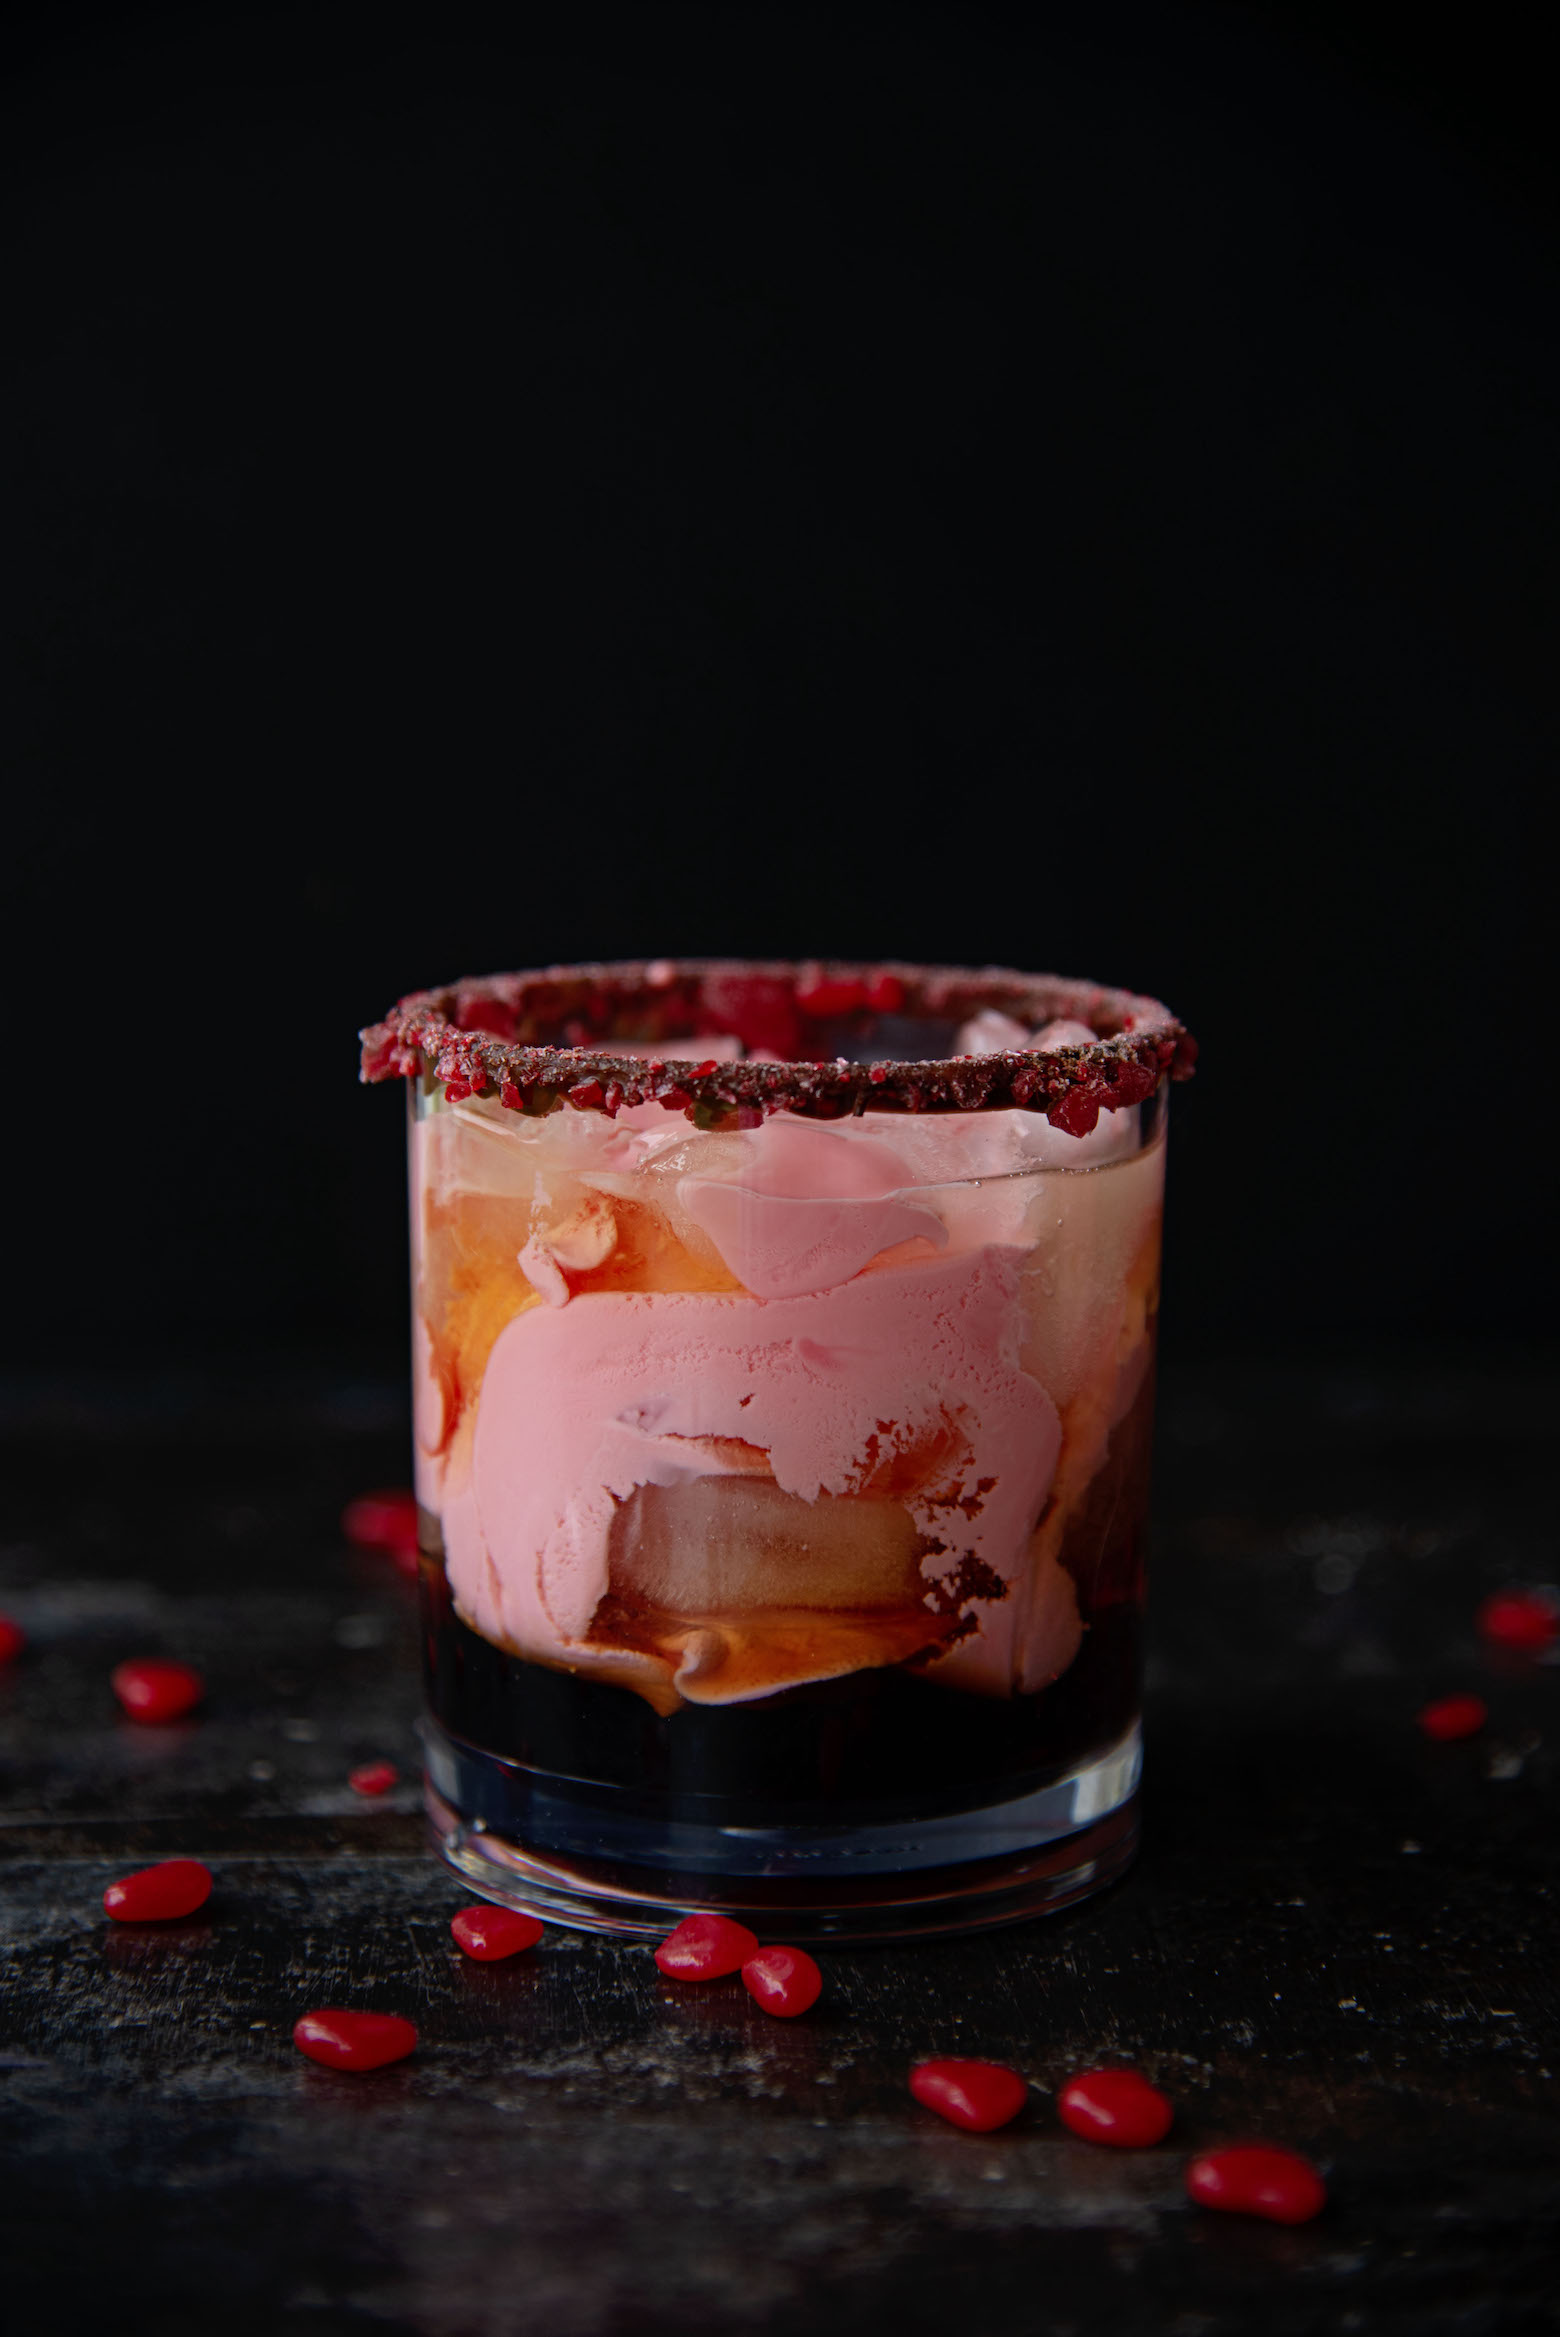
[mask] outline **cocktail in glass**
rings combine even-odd
[[[1193,1042],[1158,1002],[1055,978],[915,967],[665,961],[492,978],[410,998],[364,1037],[364,1076],[410,1083],[417,1468],[428,1691],[427,1796],[444,1855],[484,1894],[562,1921],[650,1935],[694,1909],[719,1909],[802,1936],[871,1937],[974,1928],[1063,1905],[1119,1874],[1135,1844],[1141,1620],[1167,1084],[1190,1069]]]

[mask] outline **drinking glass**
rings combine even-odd
[[[1140,1653],[1168,1082],[1190,1070],[1194,1044],[1158,1002],[1056,977],[912,966],[664,961],[496,977],[413,996],[364,1036],[364,1077],[404,1076],[409,1088],[416,1462],[427,1688],[426,1797],[443,1855],[484,1896],[574,1925],[652,1936],[692,1911],[717,1910],[800,1937],[887,1937],[970,1929],[1062,1907],[1120,1874],[1136,1844]]]

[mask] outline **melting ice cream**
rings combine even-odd
[[[780,1116],[739,1137],[696,1138],[651,1107],[630,1127],[575,1117],[510,1128],[478,1106],[424,1121],[416,1150],[423,1289],[418,1410],[425,1504],[440,1513],[450,1585],[472,1628],[532,1659],[621,1680],[667,1710],[681,1701],[730,1703],[875,1664],[912,1663],[928,1678],[998,1696],[1045,1685],[1073,1660],[1082,1630],[1073,1583],[1058,1557],[1067,1505],[1081,1500],[1142,1374],[1157,1236],[1161,1160],[1155,1151],[1079,1174],[1051,1166],[1059,1143],[1109,1164],[1121,1131],[1075,1141],[1022,1114],[837,1129]],[[1069,1212],[1090,1230],[1071,1255]]]

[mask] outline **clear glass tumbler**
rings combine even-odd
[[[885,1937],[975,1928],[1060,1907],[1118,1875],[1135,1847],[1141,1628],[1167,1085],[1190,1070],[1194,1043],[1158,1002],[1052,977],[911,967],[660,962],[498,977],[413,996],[364,1036],[364,1077],[409,1080],[417,1468],[428,1701],[426,1791],[443,1854],[480,1893],[559,1921],[648,1936],[695,1910],[720,1909],[800,1936]]]

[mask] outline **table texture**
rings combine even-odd
[[[346,1546],[336,1520],[351,1494],[405,1477],[404,1422],[390,1391],[338,1375],[71,1381],[10,1394],[0,1419],[7,1487],[0,1599],[29,1644],[0,1674],[0,2290],[17,2331],[418,2333],[418,2337],[617,2337],[618,2332],[968,2330],[972,2337],[1406,2331],[1424,2337],[1560,2328],[1560,2054],[1555,1795],[1560,1663],[1481,1647],[1473,1615],[1486,1592],[1554,1578],[1553,1374],[1537,1363],[1423,1359],[1323,1364],[1236,1360],[1166,1374],[1158,1462],[1143,1854],[1124,1883],[1065,1915],[960,1942],[820,1951],[826,1992],[802,2020],[772,2021],[730,1980],[690,1989],[661,1979],[647,1949],[558,1930],[510,1964],[465,1961],[447,1927],[469,1895],[428,1850],[417,1787],[415,1594],[387,1560]],[[1324,2169],[1331,2199],[1317,2222],[1289,2230],[1196,2209],[1182,2183],[1193,2150],[1254,2135],[1295,2146]],[[1174,2098],[1176,2126],[1152,2151],[1108,2152],[1064,2131],[1053,2098],[1071,2071],[1130,2060]],[[909,2098],[910,2064],[935,2052],[1011,2061],[1032,2081],[1020,2119],[988,2137],[957,2132]],[[324,2071],[293,2050],[293,2020],[321,2002],[408,2014],[422,2036],[414,2058],[364,2078]],[[216,1887],[197,1917],[163,1926],[114,1926],[101,1909],[110,1879],[174,1853],[206,1859]],[[141,1654],[185,1658],[209,1681],[198,1717],[152,1729],[122,1719],[108,1687],[113,1665]],[[1429,1743],[1414,1721],[1426,1699],[1466,1686],[1487,1699],[1489,1726],[1465,1743]],[[353,1793],[347,1772],[385,1757],[403,1781],[377,1802]]]

